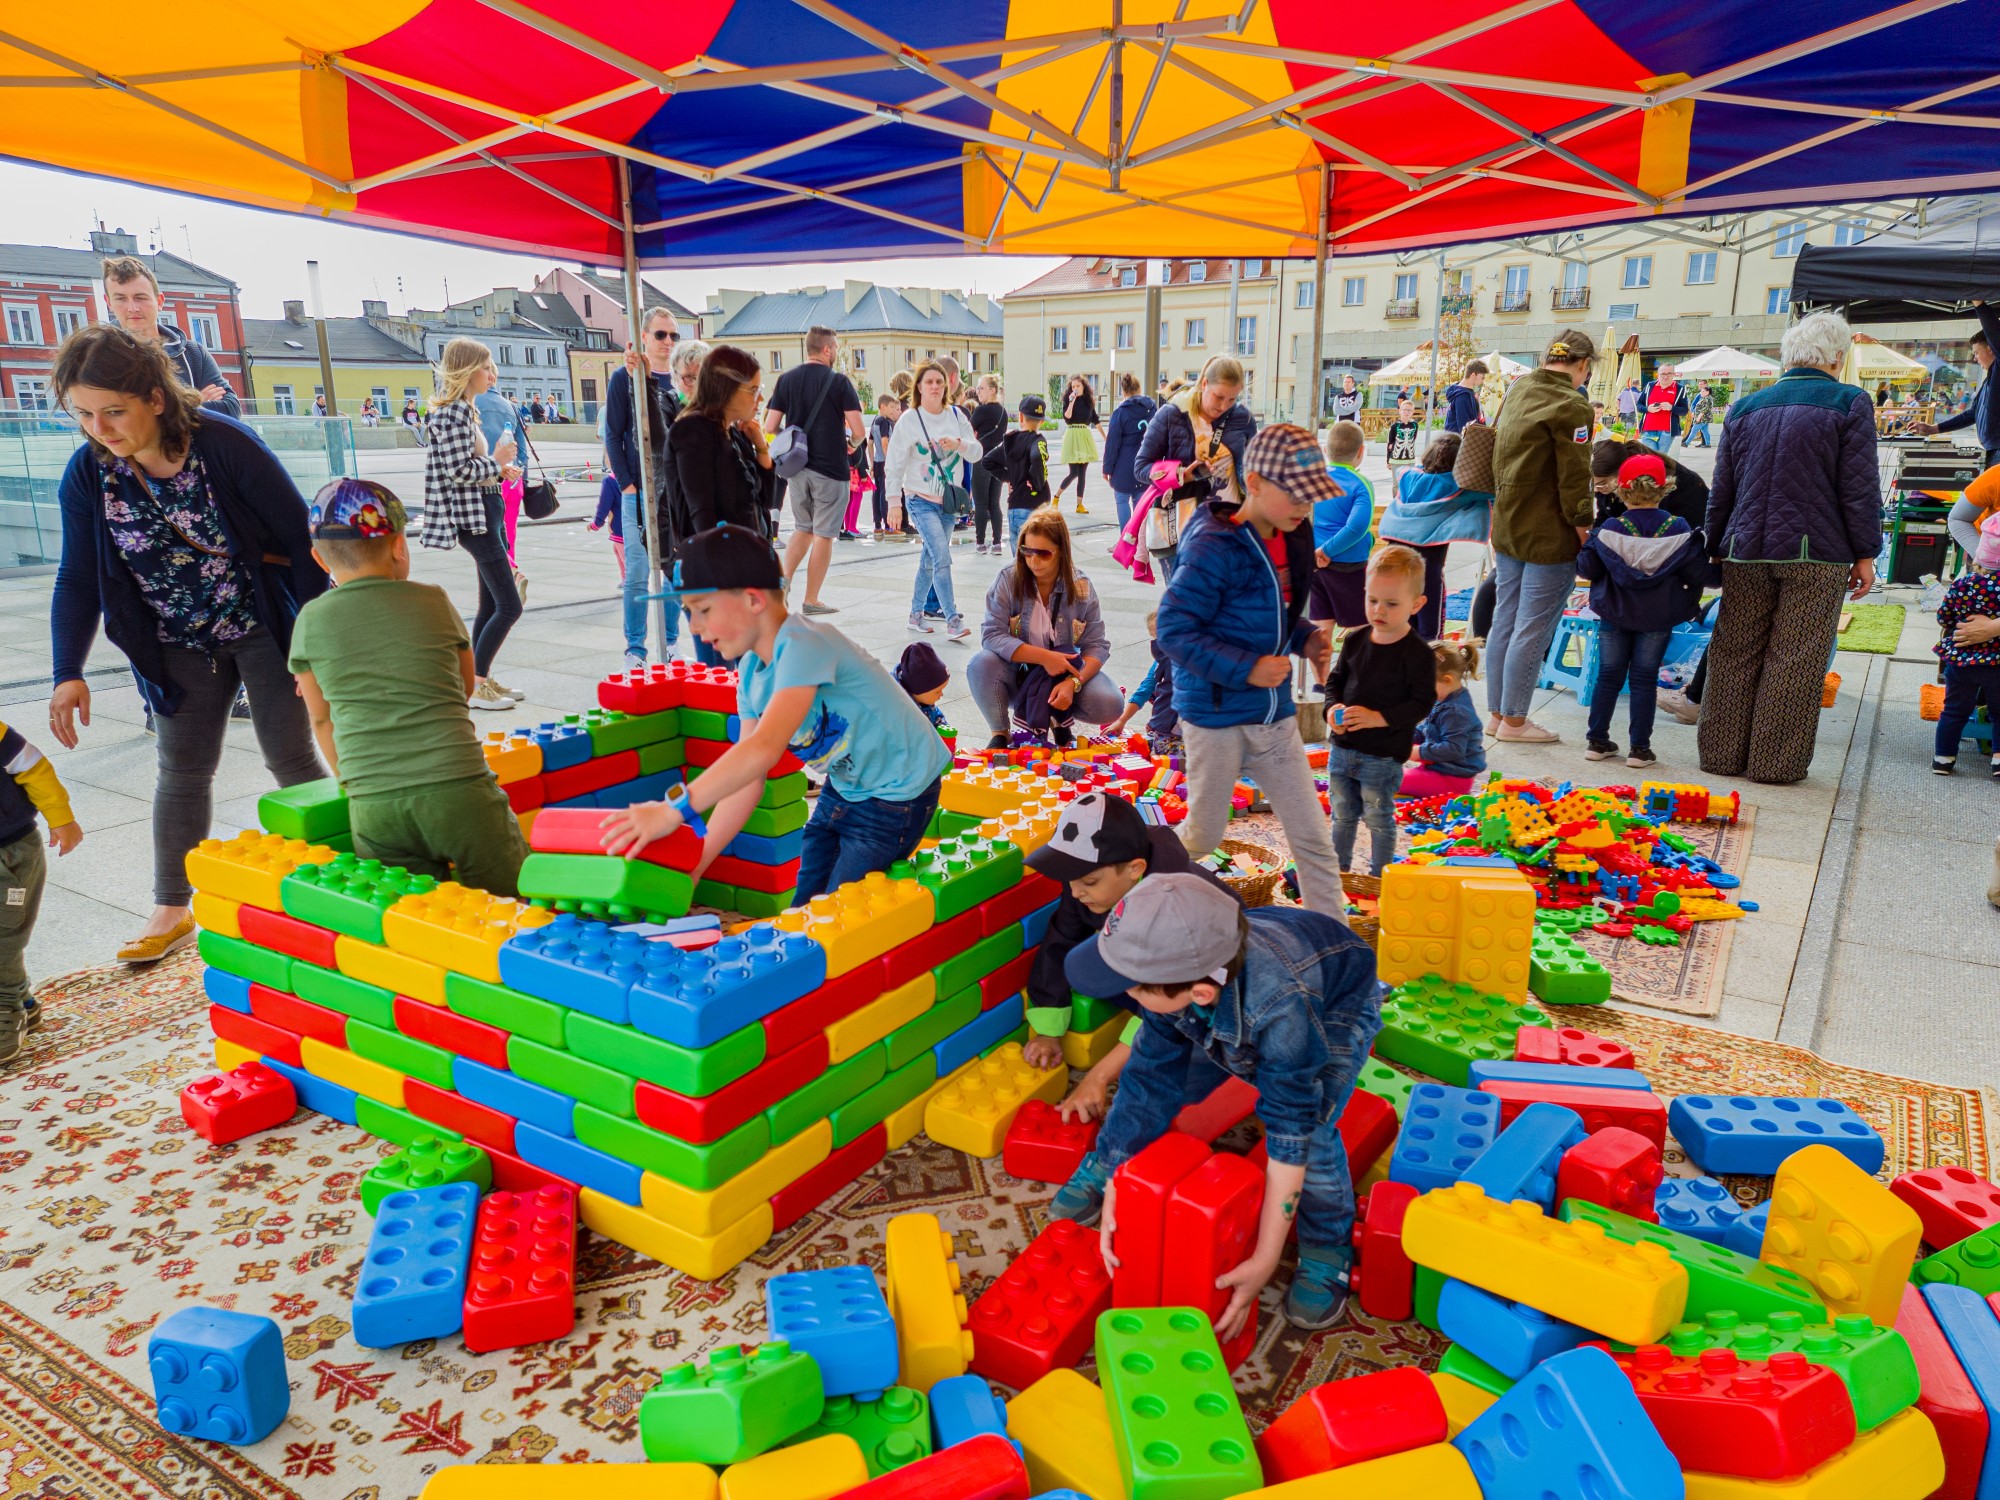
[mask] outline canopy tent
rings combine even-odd
[[[1849,383],[1866,386],[1884,383],[1895,385],[1921,385],[1931,379],[1930,367],[1863,334],[1855,334],[1839,378]]]
[[[1506,381],[1510,381],[1529,372],[1532,367],[1495,351],[1491,351],[1476,357],[1487,366],[1490,377]]]
[[[1421,383],[1429,378],[1431,363],[1431,343],[1426,341],[1408,354],[1369,374],[1367,384],[1372,388],[1396,386],[1412,383]]]
[[[1933,352],[1922,352],[1913,357],[1928,370],[1933,380],[1942,378],[1948,381],[1960,381],[1964,379],[1964,373],[1961,368],[1947,361]]]
[[[1970,304],[1976,300],[2000,301],[2000,211],[1978,213],[1992,206],[1986,199],[1931,204],[1924,226],[1885,233],[1860,244],[1845,247],[1805,246],[1794,271],[1791,302],[1798,308],[1840,307],[1852,323],[1921,321],[1952,313],[1971,317]]]
[[[1676,374],[1725,378],[1775,377],[1781,372],[1775,362],[1730,346],[1721,346],[1695,357],[1677,362]]]

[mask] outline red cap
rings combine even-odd
[[[1619,468],[1617,478],[1619,485],[1628,485],[1639,479],[1650,479],[1656,484],[1664,486],[1666,479],[1664,460],[1657,454],[1647,453],[1628,458]]]

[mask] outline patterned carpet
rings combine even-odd
[[[175,1102],[180,1084],[211,1066],[198,966],[189,953],[139,979],[97,970],[43,986],[49,1022],[0,1088],[0,1498],[405,1500],[437,1467],[470,1462],[638,1461],[637,1404],[663,1364],[763,1334],[761,1283],[772,1272],[860,1260],[879,1267],[884,1220],[912,1208],[936,1212],[952,1231],[973,1299],[1035,1234],[1049,1190],[919,1138],[717,1283],[701,1283],[586,1234],[575,1333],[562,1343],[473,1357],[454,1338],[382,1352],[354,1345],[346,1314],[370,1225],[357,1200],[358,1176],[387,1149],[349,1127],[311,1115],[233,1146],[209,1148],[183,1126]],[[1892,1172],[1923,1163],[1988,1166],[1990,1122],[1979,1094],[1826,1065],[1805,1053],[1661,1019],[1593,1010],[1569,1018],[1624,1040],[1662,1091],[1835,1093],[1886,1133]],[[291,1417],[267,1441],[243,1450],[171,1438],[155,1427],[143,1353],[148,1329],[173,1310],[198,1302],[271,1315],[284,1330],[293,1386]],[[1268,1292],[1259,1344],[1236,1383],[1259,1426],[1312,1384],[1394,1363],[1432,1363],[1442,1344],[1422,1328],[1352,1317],[1320,1335],[1300,1335],[1281,1321]],[[1733,1184],[1749,1202],[1755,1183]]]

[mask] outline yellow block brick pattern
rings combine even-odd
[[[880,871],[813,898],[806,906],[787,909],[772,921],[781,929],[809,935],[826,950],[828,978],[838,977],[926,931],[935,919],[935,900],[930,890],[913,880],[895,880]]]
[[[1910,1408],[1873,1430],[1860,1434],[1850,1448],[1804,1475],[1787,1481],[1764,1481],[1689,1471],[1685,1474],[1686,1500],[1923,1500],[1944,1484],[1945,1468],[1941,1446],[1929,1418],[1916,1408]]]
[[[935,973],[926,972],[903,986],[882,996],[825,1028],[829,1049],[829,1063],[836,1064],[851,1059],[893,1031],[927,1011],[936,1001]]]
[[[452,882],[445,882],[427,893],[402,896],[382,917],[385,946],[394,952],[491,983],[500,983],[497,956],[500,946],[519,931],[543,926],[553,920],[552,912]]]
[[[950,1237],[933,1214],[913,1213],[892,1217],[885,1229],[885,1275],[890,1313],[896,1324],[903,1386],[927,1392],[940,1380],[964,1373],[973,1354],[973,1336],[965,1327],[969,1315],[961,1287],[961,1272],[952,1250]]]
[[[1761,1260],[1795,1271],[1813,1285],[1832,1314],[1863,1313],[1883,1327],[1894,1327],[1908,1278],[1919,1251],[1922,1224],[1915,1212],[1882,1184],[1828,1145],[1811,1145],[1783,1161],[1776,1176]]]
[[[1103,1500],[1127,1500],[1127,1489],[1117,1458],[1103,1394],[1097,1386],[1073,1369],[1057,1368],[1019,1394],[1008,1406],[1008,1434],[1021,1444],[1034,1493],[1067,1488]]]
[[[821,1119],[788,1141],[769,1149],[759,1160],[715,1189],[695,1190],[648,1172],[641,1175],[641,1200],[646,1211],[660,1221],[690,1235],[707,1236],[724,1232],[729,1224],[739,1220],[808,1171],[827,1159],[832,1149],[832,1124]]]
[[[1037,1069],[1026,1063],[1020,1043],[1010,1042],[956,1072],[931,1101],[925,1114],[925,1132],[934,1141],[985,1159],[1000,1155],[1007,1131],[1025,1102],[1039,1098],[1053,1104],[1062,1098],[1069,1075],[1065,1066]]]
[[[781,1448],[727,1468],[722,1473],[717,1500],[829,1500],[868,1482],[867,1464],[855,1439],[843,1433],[834,1433],[788,1448]]]
[[[273,911],[282,911],[278,890],[283,877],[302,864],[324,864],[337,857],[334,849],[248,829],[231,840],[204,839],[186,855],[186,871],[194,890]]]
[[[301,1040],[301,1058],[307,1072],[383,1103],[400,1108],[405,1107],[405,1074],[345,1050],[333,1047],[308,1036]]]
[[[713,1280],[737,1265],[771,1237],[774,1220],[769,1202],[762,1202],[742,1217],[707,1235],[693,1234],[664,1222],[643,1208],[631,1206],[586,1187],[579,1190],[579,1217],[588,1228],[701,1280]],[[666,1493],[656,1488],[649,1495]],[[653,1472],[657,1466],[642,1466]]]
[[[444,1004],[444,969],[434,963],[342,934],[335,938],[335,957],[338,970],[352,978],[384,988],[413,999],[440,1006]]]
[[[236,939],[242,939],[238,914],[241,903],[202,891],[196,891],[191,902],[191,913],[198,926],[203,929]]]

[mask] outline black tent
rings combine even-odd
[[[1806,246],[1798,258],[1792,289],[1792,306],[1800,308],[1841,307],[1852,323],[1916,322],[1970,314],[1970,304],[1977,299],[2000,304],[2000,210],[1925,234],[1888,232],[1858,245],[1842,247]],[[1949,200],[1933,205],[1933,217],[1945,217]]]

